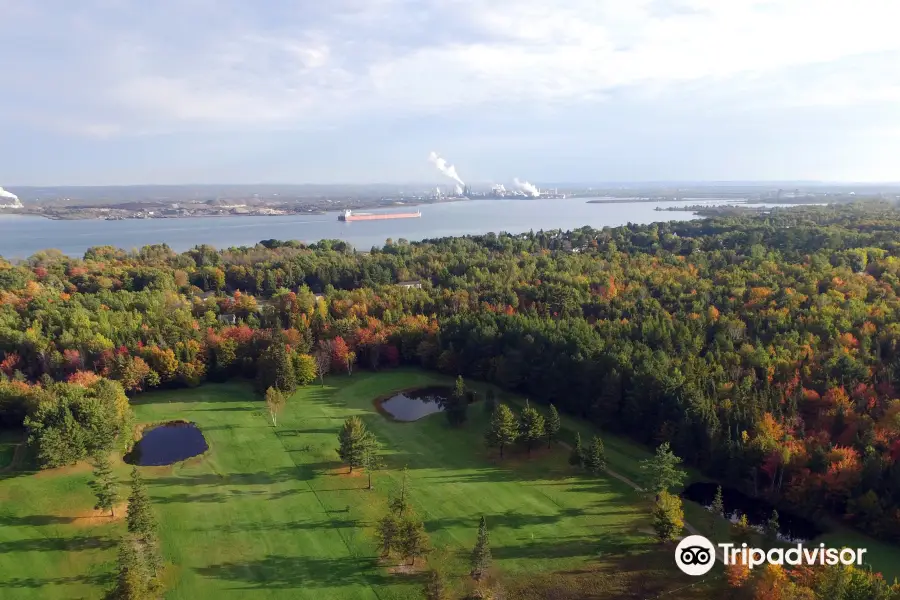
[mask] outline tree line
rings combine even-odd
[[[900,368],[900,213],[890,205],[872,204],[773,211],[766,215],[610,228],[486,235],[388,244],[363,253],[334,240],[312,244],[265,242],[254,247],[217,250],[204,245],[179,254],[160,244],[131,252],[100,246],[75,259],[47,250],[15,265],[0,260],[0,427],[26,427],[44,465],[66,464],[107,445],[110,432],[127,432],[122,396],[157,387],[193,386],[234,377],[253,378],[261,395],[271,387],[284,393],[332,374],[413,365],[486,381],[655,446],[667,440],[678,455],[711,476],[797,511],[836,514],[874,535],[895,540],[900,534],[900,397],[895,385]],[[409,279],[422,281],[421,289],[394,285]],[[465,419],[461,403],[454,416]]]

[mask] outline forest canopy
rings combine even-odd
[[[76,461],[129,428],[126,395],[157,387],[193,386],[234,377],[254,377],[261,392],[273,386],[285,392],[327,373],[350,373],[354,365],[377,370],[406,364],[489,381],[653,445],[667,440],[677,454],[713,477],[810,513],[829,511],[880,537],[900,537],[900,401],[895,382],[900,371],[900,212],[890,205],[876,204],[777,210],[761,215],[609,228],[485,235],[388,244],[362,253],[339,241],[273,243],[221,250],[201,245],[179,255],[163,244],[129,251],[106,247],[92,248],[80,259],[45,250],[16,265],[0,260],[0,428],[27,428],[44,466]]]

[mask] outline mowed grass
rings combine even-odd
[[[249,384],[210,384],[197,389],[145,393],[135,403],[136,417],[143,424],[182,418],[199,424],[211,448],[205,455],[173,466],[143,468],[160,526],[160,535],[167,562],[167,598],[237,598],[396,599],[421,597],[421,563],[412,573],[396,572],[397,561],[379,562],[373,538],[373,523],[385,513],[389,494],[398,488],[403,467],[407,467],[413,508],[426,524],[434,551],[428,560],[445,568],[458,590],[467,585],[467,562],[482,514],[487,518],[498,577],[514,582],[539,574],[596,572],[616,586],[627,560],[632,574],[648,567],[643,557],[661,558],[650,537],[646,501],[617,479],[584,477],[566,465],[567,451],[540,449],[530,457],[519,454],[500,461],[485,449],[482,439],[487,417],[479,404],[470,408],[470,422],[460,430],[449,428],[441,413],[413,423],[396,423],[375,412],[372,400],[396,390],[451,381],[422,371],[404,370],[386,373],[359,373],[300,390],[290,400],[275,429]],[[113,581],[117,540],[124,528],[122,521],[93,515],[87,464],[51,472],[7,474],[0,481],[0,598],[98,598]],[[360,414],[385,449],[386,468],[375,474],[375,490],[366,490],[366,477],[349,476],[336,455],[336,434],[345,417]],[[124,491],[129,466],[118,463]],[[668,564],[674,582],[689,583]]]
[[[567,466],[568,450],[540,448],[530,458],[519,452],[501,461],[482,444],[488,418],[480,404],[470,407],[470,421],[461,429],[451,429],[440,413],[413,423],[395,423],[375,411],[372,400],[398,390],[434,384],[451,384],[453,380],[415,369],[327,378],[325,387],[305,387],[292,396],[274,429],[262,404],[248,383],[208,384],[198,389],[152,392],[134,401],[137,421],[146,424],[181,419],[197,423],[210,445],[207,454],[173,466],[141,468],[151,494],[166,560],[167,599],[223,598],[408,599],[421,597],[422,563],[410,572],[397,572],[398,561],[379,562],[373,537],[375,521],[385,513],[389,496],[398,488],[404,466],[408,469],[412,506],[425,523],[434,549],[428,564],[442,566],[459,593],[469,586],[468,559],[482,514],[488,519],[497,578],[518,598],[649,597],[676,589],[668,598],[714,597],[717,574],[699,584],[675,570],[670,548],[661,547],[651,539],[647,500],[613,477],[588,477]],[[99,598],[111,586],[115,570],[116,544],[124,529],[123,521],[93,515],[89,465],[46,472],[0,474],[0,598]],[[366,490],[365,476],[349,476],[336,455],[338,429],[348,415],[360,415],[384,447],[386,469],[374,473],[375,490]],[[632,477],[646,450],[606,435],[610,466]],[[116,463],[125,494],[129,466]],[[581,422],[565,419],[564,426],[587,427]]]

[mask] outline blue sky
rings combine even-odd
[[[515,177],[537,181],[754,180],[900,181],[900,3],[895,0],[406,0],[156,0],[152,3],[123,0],[0,0],[0,37],[4,44],[0,120],[0,185],[265,182],[301,183],[442,181],[427,157],[433,149],[447,158],[467,181],[508,182]]]

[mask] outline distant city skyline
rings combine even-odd
[[[0,0],[0,34],[13,61],[5,67],[0,110],[0,186],[195,184],[373,184],[449,183],[427,159],[430,152],[440,152],[466,182],[566,182],[577,184],[628,182],[895,182],[900,180],[900,37],[895,33],[900,7],[894,0],[819,0],[636,0],[626,3],[610,0],[451,0],[338,0],[303,4],[289,0],[249,3],[232,0],[161,0],[150,7],[134,0],[22,3]]]

